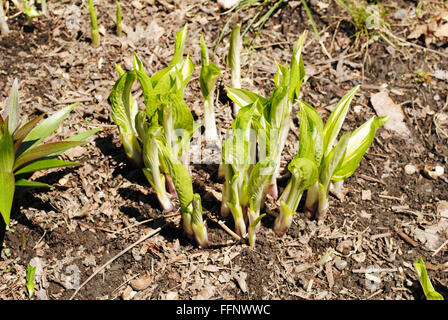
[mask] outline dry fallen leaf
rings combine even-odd
[[[440,26],[435,30],[434,35],[439,38],[446,37],[448,37],[448,23],[447,23]]]
[[[137,291],[140,291],[145,289],[149,287],[153,280],[152,276],[149,272],[148,274],[142,276],[138,278],[131,281],[130,284],[133,289]]]
[[[410,138],[411,134],[404,121],[405,117],[400,105],[395,104],[386,91],[382,91],[371,95],[371,101],[372,105],[378,116],[384,116],[389,115],[390,117],[389,121],[383,126],[387,129],[393,131],[400,136],[406,138]]]

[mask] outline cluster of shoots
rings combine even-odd
[[[201,48],[201,61],[200,86],[204,104],[205,136],[207,144],[219,145],[222,152],[219,173],[224,180],[222,192],[221,217],[233,217],[235,233],[241,238],[248,239],[251,246],[255,244],[257,231],[261,225],[262,213],[268,195],[278,202],[279,212],[274,223],[274,232],[279,235],[284,234],[291,225],[294,214],[298,211],[302,196],[306,192],[305,211],[310,218],[323,219],[328,209],[328,196],[330,188],[337,189],[342,187],[342,182],[353,174],[374,138],[376,130],[386,123],[388,117],[373,117],[352,132],[346,132],[339,137],[350,103],[360,86],[353,88],[339,101],[324,125],[315,108],[299,99],[300,88],[305,79],[305,71],[302,53],[307,32],[301,35],[295,44],[289,65],[277,64],[277,73],[274,79],[275,87],[268,98],[241,88],[240,54],[241,50],[240,29],[238,24],[232,32],[227,60],[231,70],[232,86],[227,88],[227,94],[234,104],[235,118],[222,144],[217,130],[214,107],[214,93],[216,82],[223,72],[210,60],[203,35],[200,40]],[[203,247],[208,244],[206,228],[202,217],[201,200],[199,194],[194,194],[188,164],[188,150],[193,133],[197,128],[188,107],[183,99],[183,92],[191,76],[194,67],[190,58],[183,59],[183,54],[187,25],[176,36],[173,59],[168,67],[150,77],[145,73],[142,61],[134,53],[134,70],[126,72],[118,68],[120,75],[110,95],[113,121],[117,124],[127,157],[136,166],[142,169],[158,198],[162,208],[168,212],[174,209],[170,196],[177,196],[180,203],[185,233]],[[277,185],[282,153],[288,136],[293,115],[293,106],[297,103],[300,126],[299,152],[287,166],[292,178],[280,195]],[[145,111],[140,110],[130,91],[135,80],[140,82],[145,104]]]
[[[40,182],[29,180],[34,172],[47,169],[82,165],[77,162],[61,160],[57,157],[71,148],[86,144],[85,140],[99,130],[97,129],[89,130],[75,135],[62,141],[45,143],[45,139],[56,130],[77,104],[70,105],[58,111],[44,119],[45,113],[30,120],[26,117],[20,118],[18,82],[16,78],[14,82],[3,113],[0,117],[0,212],[6,225],[9,225],[10,218],[16,187],[22,188],[31,187],[51,187],[47,184]]]
[[[176,34],[174,54],[169,66],[159,71],[150,77],[146,73],[142,60],[134,53],[133,59],[133,70],[124,72],[121,68],[117,68],[120,75],[113,88],[109,98],[112,110],[112,119],[118,127],[125,152],[129,160],[137,167],[142,169],[144,174],[156,194],[163,211],[171,211],[175,209],[171,197],[177,197],[181,207],[184,233],[201,247],[208,247],[208,237],[206,227],[202,215],[201,197],[193,192],[193,185],[189,168],[189,152],[190,144],[194,131],[200,127],[194,123],[193,116],[183,98],[184,92],[194,70],[194,65],[188,54],[184,59],[184,49],[187,33],[187,25]],[[132,96],[131,87],[137,79],[140,84],[144,99],[144,110],[140,110],[138,103]]]

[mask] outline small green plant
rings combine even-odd
[[[444,300],[443,296],[435,290],[427,273],[427,272],[424,260],[423,260],[421,256],[417,261],[414,262],[414,268],[418,276],[419,281],[424,292],[425,296],[427,300]]]
[[[352,23],[356,30],[355,36],[364,35],[370,38],[377,34],[384,37],[387,33],[389,24],[385,21],[385,17],[388,11],[383,6],[372,4],[367,4],[363,1],[355,0],[347,0],[347,3],[343,0],[336,0],[338,4],[342,6],[347,12],[351,18],[350,22]]]
[[[90,18],[91,30],[91,36],[92,42],[95,46],[99,46],[100,44],[100,38],[97,20],[97,14],[94,7],[93,2],[93,0],[87,0]]]
[[[356,86],[345,95],[337,104],[324,126],[313,107],[305,103],[300,104],[301,111],[300,116],[301,120],[300,122],[301,126],[300,131],[302,137],[300,141],[302,149],[306,146],[305,151],[301,150],[302,155],[314,161],[318,168],[319,176],[318,181],[308,190],[306,202],[306,212],[317,219],[323,219],[328,209],[328,194],[331,182],[334,182],[335,189],[341,188],[343,181],[352,175],[359,165],[363,157],[373,140],[377,129],[384,125],[387,121],[389,117],[373,117],[355,130],[351,132],[347,132],[342,135],[336,144],[337,138],[348,111],[350,103],[360,86]],[[306,134],[306,130],[311,130]],[[309,148],[310,144],[314,147]]]
[[[116,1],[116,30],[117,36],[121,37],[122,33],[122,18],[121,5],[119,1],[117,0]]]
[[[233,88],[240,89],[241,87],[241,64],[240,60],[242,45],[241,37],[240,32],[240,24],[237,24],[231,32],[230,41],[229,51],[227,57],[227,63],[230,67],[231,73],[231,84]],[[238,113],[239,108],[238,104],[234,103],[233,110],[234,117],[236,117]]]
[[[36,269],[36,267],[31,266],[33,265],[28,264],[26,278],[26,288],[28,293],[28,297],[31,299],[33,296],[35,288],[35,281],[34,277]]]
[[[60,124],[78,104],[69,105],[43,120],[45,113],[29,121],[26,117],[20,119],[18,83],[16,78],[13,84],[4,112],[0,117],[0,212],[6,225],[9,225],[11,211],[16,187],[50,187],[46,183],[26,180],[30,175],[36,171],[54,168],[82,165],[76,162],[59,160],[57,157],[72,147],[86,144],[85,140],[100,129],[95,129],[77,134],[63,141],[48,143],[42,143]]]

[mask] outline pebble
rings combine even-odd
[[[366,254],[364,252],[357,254],[353,254],[353,258],[356,262],[361,263],[365,261],[366,259]]]
[[[362,200],[371,200],[371,190],[362,190],[362,195],[361,193]]]
[[[152,276],[149,272],[148,274],[142,276],[138,278],[131,281],[130,284],[130,285],[134,290],[139,291],[143,290],[149,287],[153,280]]]
[[[415,166],[411,164],[407,164],[404,168],[406,174],[410,175],[414,174],[417,170]]]
[[[347,262],[345,260],[341,259],[339,260],[338,260],[334,262],[334,266],[340,271],[344,270],[347,266]]]
[[[165,298],[167,300],[179,300],[179,296],[177,292],[176,292],[171,291],[166,293]]]
[[[438,165],[434,167],[428,165],[424,167],[424,174],[433,179],[436,179],[444,174],[444,167]]]

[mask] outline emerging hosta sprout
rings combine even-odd
[[[82,165],[76,162],[60,160],[56,157],[73,147],[86,144],[85,140],[100,129],[90,130],[73,136],[63,141],[41,144],[47,137],[56,130],[77,104],[69,105],[43,120],[44,114],[28,121],[24,118],[20,120],[18,83],[15,79],[4,111],[0,118],[0,212],[6,225],[8,226],[16,187],[49,187],[48,184],[26,180],[36,171],[53,168]]]
[[[303,192],[313,185],[317,181],[318,175],[318,171],[314,162],[306,158],[301,158],[297,155],[289,164],[288,169],[292,174],[291,179],[280,199],[280,213],[277,217],[274,223],[274,232],[282,236],[289,228],[292,222],[292,219],[297,209],[302,196]]]
[[[227,58],[227,63],[230,67],[231,71],[231,83],[233,88],[241,89],[241,65],[240,60],[242,44],[240,32],[241,25],[237,24],[232,31],[230,37],[230,43],[229,50]],[[234,103],[233,110],[234,117],[236,117],[238,113],[240,106],[236,103]]]
[[[308,191],[305,205],[305,209],[308,215],[319,219],[323,219],[328,209],[328,192],[332,181],[338,182],[337,185],[341,186],[342,182],[353,174],[373,140],[377,129],[384,125],[388,121],[388,116],[384,117],[373,117],[354,131],[350,132],[344,133],[336,144],[335,143],[348,111],[350,103],[360,86],[356,86],[345,95],[338,103],[322,129],[322,121],[317,115],[314,109],[309,105],[301,103],[301,111],[299,115],[301,128],[300,129],[301,136],[299,149],[302,155],[310,159],[314,159],[315,164],[319,169],[319,179]],[[308,126],[312,130],[307,130]]]
[[[99,46],[100,42],[100,38],[97,20],[97,14],[94,7],[93,2],[93,0],[87,0],[90,18],[91,30],[91,34],[92,42],[95,46]]]
[[[422,258],[421,256],[417,261],[414,262],[414,268],[418,276],[419,281],[424,292],[425,296],[427,300],[444,300],[443,296],[435,290],[427,273],[425,263]]]
[[[116,1],[116,30],[117,36],[121,37],[122,33],[122,18],[121,3],[117,0]]]
[[[185,233],[190,239],[195,240],[200,247],[209,247],[207,230],[202,217],[202,212],[201,199],[199,195],[193,193],[193,184],[189,172],[185,167],[173,154],[169,146],[165,143],[159,140],[157,142],[162,152],[164,162],[171,177],[175,188],[177,192],[181,208],[183,223],[183,228]]]
[[[216,126],[214,106],[214,97],[215,85],[218,78],[222,74],[218,66],[209,60],[209,57],[206,45],[202,35],[200,40],[201,48],[201,60],[202,66],[200,76],[200,86],[201,92],[204,98],[204,110],[205,132],[205,138],[208,143],[213,143],[217,144],[220,143],[218,132]]]

